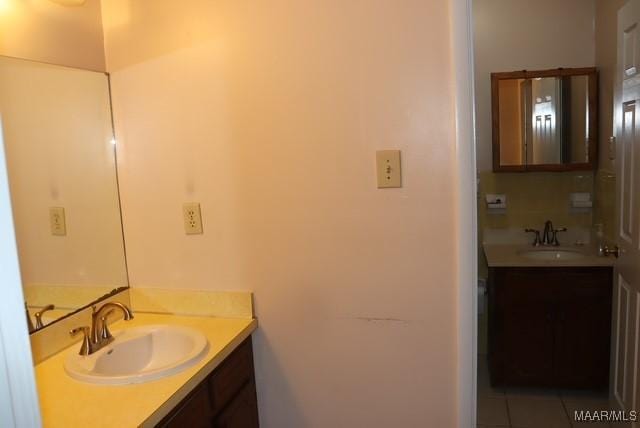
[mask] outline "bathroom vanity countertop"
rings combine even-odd
[[[73,379],[65,372],[64,362],[69,354],[78,352],[80,344],[77,343],[35,366],[35,372],[44,427],[61,427],[84,426],[112,428],[117,427],[150,427],[156,424],[208,375],[240,344],[257,328],[257,321],[253,319],[232,319],[208,317],[194,317],[141,313],[135,313],[135,318],[130,321],[119,321],[113,324],[113,330],[152,324],[165,324],[190,327],[198,330],[206,336],[209,342],[209,349],[204,358],[193,366],[177,374],[151,382],[127,385],[99,385],[81,382]]]
[[[607,257],[599,256],[595,248],[590,246],[570,246],[548,247],[534,247],[530,245],[497,245],[484,243],[483,246],[485,256],[489,267],[602,267],[613,266],[616,259],[613,257]],[[523,255],[524,252],[535,251],[555,251],[568,251],[581,253],[582,257],[574,259],[561,260],[563,259],[551,260],[533,259]]]

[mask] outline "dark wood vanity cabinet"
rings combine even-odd
[[[613,272],[611,267],[498,267],[489,269],[489,365],[492,385],[498,387],[537,387],[579,389],[599,389],[608,387],[609,373]]]
[[[200,384],[156,426],[166,428],[257,428],[259,424],[251,337],[249,337],[235,350]]]

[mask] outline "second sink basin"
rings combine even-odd
[[[111,344],[88,356],[82,356],[75,353],[69,356],[65,362],[65,369],[68,374],[75,379],[91,383],[102,384],[123,384],[140,383],[158,379],[177,373],[196,363],[205,355],[208,345],[206,337],[196,330],[184,327],[167,325],[149,325],[120,330],[112,334],[116,338]]]
[[[583,258],[584,254],[578,251],[565,249],[537,249],[531,250],[524,251],[520,253],[523,257],[536,260],[556,260],[560,261],[569,260],[575,260]]]

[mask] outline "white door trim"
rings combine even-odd
[[[456,162],[457,215],[457,250],[458,298],[457,302],[458,338],[457,382],[458,398],[458,426],[466,428],[476,427],[477,353],[477,233],[476,172],[474,90],[472,0],[451,0],[451,47],[455,89]]]
[[[0,237],[0,276],[2,283],[3,296],[0,300],[0,427],[36,428],[41,426],[41,420],[28,331],[24,307],[24,300],[21,282],[12,213],[1,123],[0,120]]]

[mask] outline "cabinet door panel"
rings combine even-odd
[[[583,299],[563,306],[558,316],[554,356],[555,360],[554,374],[557,380],[564,388],[605,388],[608,384],[611,306],[611,299]]]
[[[210,428],[213,415],[210,405],[210,399],[207,384],[200,384],[189,397],[188,397],[172,412],[173,413],[158,426],[165,428],[182,428],[186,427],[193,428]]]
[[[495,279],[495,318],[492,324],[496,334],[493,343],[493,349],[490,358],[493,371],[501,375],[492,377],[495,385],[526,386],[547,386],[553,383],[553,324],[554,306],[549,283],[541,281],[539,277],[528,270],[513,270],[509,269],[498,273]]]
[[[257,428],[259,425],[255,385],[253,381],[248,383],[223,411],[217,417],[214,424],[215,428]]]
[[[232,398],[253,376],[254,372],[252,346],[251,338],[249,338],[234,351],[215,371],[213,375],[210,379],[210,384],[213,408],[215,413],[223,409]]]
[[[587,272],[577,272],[566,275],[568,295],[560,301],[556,330],[554,360],[554,372],[557,380],[564,388],[604,388],[608,386],[609,373],[612,301],[612,273],[608,268]]]
[[[241,344],[205,379],[156,426],[160,427],[181,428],[202,428],[216,426],[223,428],[257,428],[259,423],[253,365],[252,341],[250,336]]]

